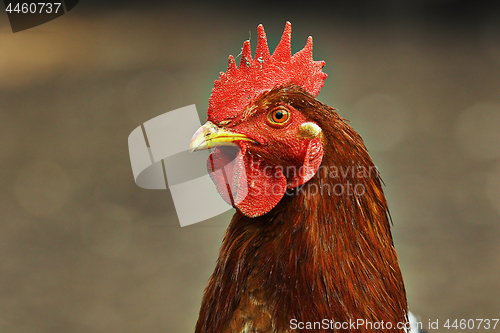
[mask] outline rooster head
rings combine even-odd
[[[192,139],[190,146],[191,151],[215,148],[207,162],[207,169],[219,193],[227,203],[231,204],[246,216],[253,217],[264,215],[275,207],[289,189],[302,185],[312,178],[321,164],[323,153],[321,128],[314,120],[309,118],[301,111],[319,92],[327,75],[322,72],[324,61],[312,61],[312,37],[308,38],[305,48],[291,56],[291,24],[287,22],[282,38],[272,55],[270,55],[264,30],[261,24],[258,28],[258,43],[255,57],[252,59],[249,40],[244,43],[239,68],[236,66],[234,58],[230,55],[228,68],[215,83],[209,103],[208,122],[197,130]]]

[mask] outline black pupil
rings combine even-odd
[[[283,112],[282,111],[278,111],[275,113],[275,117],[277,120],[281,120],[284,116]]]

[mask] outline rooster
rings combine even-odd
[[[291,24],[287,22],[282,38],[271,56],[263,27],[259,24],[256,54],[252,59],[249,40],[244,43],[239,68],[230,55],[228,68],[215,83],[209,103],[208,120],[193,136],[190,147],[191,151],[214,149],[207,160],[207,168],[221,197],[237,209],[225,234],[215,270],[206,287],[196,328],[196,333],[285,332],[408,332],[408,316],[405,290],[390,230],[390,216],[379,175],[360,137],[334,109],[315,99],[327,75],[322,72],[324,61],[313,61],[311,36],[301,51],[291,56]]]

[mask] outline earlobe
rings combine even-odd
[[[313,139],[317,137],[322,131],[322,129],[316,124],[312,122],[308,122],[304,123],[299,126],[298,135],[299,138],[308,139]]]

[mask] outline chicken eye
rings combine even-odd
[[[290,116],[290,115],[289,111],[284,108],[278,108],[271,111],[268,116],[268,119],[271,124],[282,125],[287,122]]]

